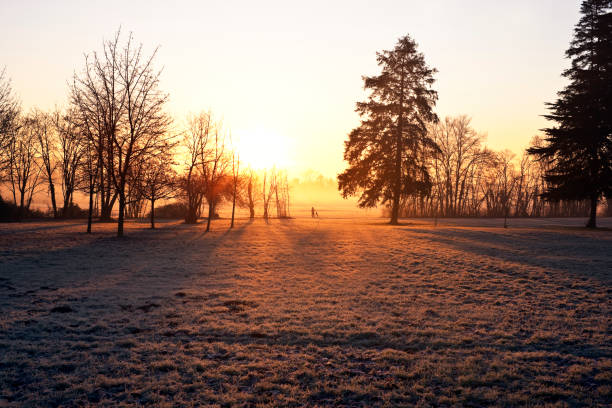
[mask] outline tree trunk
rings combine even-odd
[[[20,193],[20,209],[22,213],[25,208],[25,203],[26,189],[26,185],[25,181],[24,181],[21,186]]]
[[[586,226],[588,228],[596,228],[596,215],[597,211],[598,197],[597,195],[593,195],[591,198],[590,205],[590,214],[588,222]]]
[[[61,217],[66,219],[67,215],[67,209],[72,207],[72,200],[71,191],[68,191],[65,196],[63,202],[62,212]]]
[[[208,232],[210,231],[211,221],[211,219],[214,213],[214,207],[212,203],[210,201],[208,204],[208,216],[206,230],[204,231]]]
[[[93,201],[94,192],[93,194],[94,185],[92,180],[90,180],[89,202],[88,215],[87,233],[91,233],[92,222],[93,210],[93,205],[94,199]]]
[[[400,204],[401,182],[401,127],[398,131],[398,135],[396,143],[397,147],[395,161],[395,169],[396,171],[394,183],[392,209],[390,224],[393,225],[398,225],[399,211]]]
[[[394,194],[394,198],[393,199],[391,217],[390,224],[393,225],[398,225],[399,211],[399,196],[398,194]]]
[[[281,218],[280,204],[278,194],[278,183],[277,186],[275,189],[275,201],[277,213],[277,218]]]
[[[234,182],[233,200],[232,204],[232,208],[231,223],[230,228],[233,228],[234,226],[235,211],[236,201],[236,182]]]
[[[53,215],[56,220],[58,217],[56,200],[55,195],[55,190],[54,185],[51,179],[49,177],[49,186],[51,199],[52,203]]]
[[[253,195],[253,188],[252,181],[250,178],[248,186],[249,210],[249,215],[250,219],[254,219],[255,215],[255,205]]]
[[[100,152],[99,164],[100,174],[99,194],[100,200],[99,212],[100,220],[105,221],[110,220],[110,208],[108,211],[105,202],[106,190],[104,174],[104,170],[102,166],[103,162],[102,156]]]
[[[102,200],[100,207],[100,220],[103,221],[110,221],[111,219],[112,210],[113,206],[107,204],[103,201]]]
[[[155,211],[155,200],[152,199],[151,202],[150,220],[151,224],[151,229],[155,229],[154,213]]]
[[[111,221],[112,210],[116,201],[118,195],[116,191],[113,194],[113,189],[111,188],[112,182],[111,178],[110,173],[107,172],[107,180],[105,183],[104,179],[101,179],[100,210],[100,221]]]
[[[396,145],[395,170],[395,174],[392,209],[390,224],[393,225],[397,225],[399,216],[400,199],[402,184],[402,151],[403,121],[404,84],[404,77],[402,74],[401,83],[401,93],[399,107],[398,123]]]
[[[125,202],[125,194],[122,190],[119,195],[119,211],[118,222],[117,237],[123,237],[124,233],[124,224]]]

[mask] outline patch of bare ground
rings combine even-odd
[[[494,220],[442,220],[436,228],[430,221],[412,220],[394,228],[372,220],[296,220],[270,222],[241,220],[231,232],[223,220],[214,223],[212,233],[204,234],[202,225],[165,224],[157,231],[146,230],[146,224],[127,223],[126,239],[114,239],[112,224],[96,224],[92,236],[83,233],[84,226],[65,223],[0,225],[0,406],[85,406],[89,405],[214,406],[609,406],[612,398],[612,233],[562,227],[568,221],[513,221],[507,230]]]

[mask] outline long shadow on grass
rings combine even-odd
[[[544,268],[589,278],[596,278],[604,282],[610,282],[612,278],[612,257],[609,249],[612,241],[603,237],[597,237],[546,231],[520,230],[517,235],[516,230],[505,234],[492,231],[483,231],[460,229],[430,229],[408,228],[405,232],[421,234],[428,237],[434,242],[439,242],[454,248],[480,256],[496,258],[503,261],[512,262],[535,268]]]
[[[129,312],[129,307],[153,308],[160,300],[174,295],[168,292],[170,286],[179,286],[195,274],[216,272],[216,259],[211,255],[220,247],[231,241],[237,241],[251,223],[243,223],[229,231],[220,228],[212,235],[201,236],[201,231],[190,226],[175,225],[155,230],[130,231],[128,236],[118,239],[105,233],[85,242],[69,247],[21,256],[17,259],[3,263],[0,290],[0,303],[7,312],[17,311],[17,315],[3,320],[3,328],[9,331],[13,323],[27,321],[49,313],[70,313],[84,307],[84,300],[94,316],[108,315],[119,312],[115,303],[120,301],[119,290],[124,300],[127,296],[129,304],[123,312]],[[97,312],[92,310],[92,301],[99,303]],[[45,243],[40,242],[42,249]]]
[[[46,225],[29,228],[13,229],[9,228],[5,230],[3,229],[0,230],[0,235],[15,234],[34,232],[49,230],[59,229],[64,228],[75,226],[81,226],[86,227],[86,221],[75,223],[60,223],[58,224],[53,221],[48,221],[49,223],[53,222],[53,225]]]

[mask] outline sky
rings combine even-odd
[[[440,117],[468,114],[476,131],[487,134],[487,145],[495,150],[510,149],[520,155],[533,136],[548,123],[540,116],[546,112],[545,106],[567,82],[559,74],[570,65],[564,54],[579,16],[580,1],[558,0],[521,0],[506,2],[472,0],[454,1],[294,1],[56,1],[0,0],[0,68],[4,66],[24,109],[66,106],[69,80],[84,67],[84,54],[102,50],[102,40],[111,38],[120,26],[124,33],[132,32],[148,53],[159,47],[155,65],[162,70],[161,88],[170,94],[168,110],[180,127],[188,114],[211,110],[232,133],[247,160],[257,167],[267,166],[272,156],[294,176],[311,169],[333,178],[346,167],[341,157],[348,132],[359,124],[354,103],[365,99],[362,76],[377,74],[376,51],[393,48],[399,37],[409,34],[416,40],[428,64],[438,70],[434,87],[440,93],[436,111]]]

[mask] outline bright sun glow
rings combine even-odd
[[[240,160],[245,166],[249,166],[255,169],[263,169],[275,166],[279,168],[287,168],[290,164],[290,140],[272,131],[263,129],[252,129],[254,130],[241,131],[234,136],[237,150],[240,155]]]

